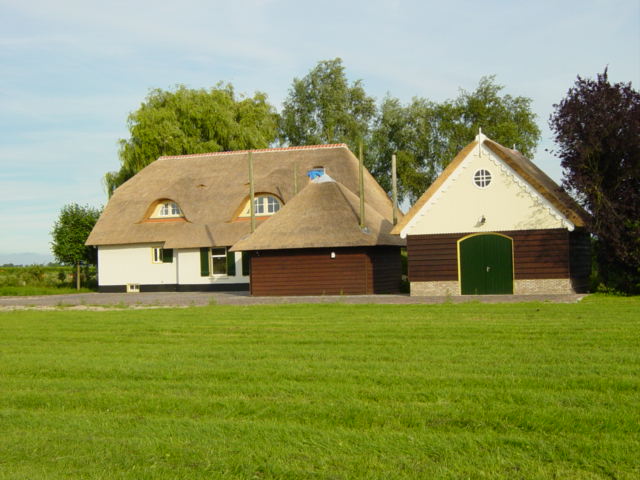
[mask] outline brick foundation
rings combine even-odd
[[[570,279],[566,278],[562,279],[523,279],[514,281],[514,294],[526,295],[539,294],[571,294],[576,293],[573,288]]]
[[[458,281],[435,281],[431,282],[410,282],[410,296],[445,296],[449,295],[454,296],[460,295],[459,285]]]
[[[572,286],[570,279],[523,279],[514,281],[514,294],[521,295],[552,294],[574,294],[576,292]],[[460,289],[458,281],[434,281],[432,282],[411,282],[410,287],[410,292],[411,296],[460,296]]]

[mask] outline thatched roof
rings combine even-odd
[[[483,144],[494,153],[535,189],[559,211],[577,227],[584,227],[589,214],[585,211],[554,181],[549,177],[530,160],[517,151],[505,147],[481,135]],[[477,139],[462,149],[434,182],[393,229],[392,233],[399,234],[404,228],[440,188],[446,180],[460,165],[468,155],[478,144],[478,136]]]
[[[240,207],[248,200],[248,151],[240,151],[166,157],[162,157],[145,168],[115,191],[87,241],[87,245],[113,245],[158,242],[168,248],[190,248],[210,246],[231,246],[250,232],[250,221],[237,219]],[[294,196],[294,172],[297,172],[298,191],[302,190],[310,181],[306,174],[312,167],[322,166],[329,175],[342,183],[346,189],[358,196],[358,160],[344,144],[257,150],[253,151],[255,193],[271,193],[277,195],[286,205]],[[392,204],[384,191],[365,168],[364,188],[367,204],[385,219],[392,219]],[[169,199],[176,202],[183,211],[186,221],[146,222],[150,206],[161,199]]]
[[[590,215],[553,180],[531,161],[516,150],[509,149],[489,139],[485,139],[484,144],[514,170],[577,227],[583,227],[588,219]]]
[[[287,249],[308,248],[389,245],[403,246],[406,242],[395,235],[389,234],[393,227],[391,221],[378,213],[375,209],[365,202],[365,229],[360,228],[360,198],[343,185],[334,181],[311,182],[277,214],[257,228],[255,232],[235,244],[231,251]]]

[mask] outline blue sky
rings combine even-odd
[[[126,115],[137,109],[151,88],[169,88],[180,83],[193,88],[210,87],[220,81],[233,83],[237,91],[251,95],[257,90],[264,91],[279,109],[294,77],[302,77],[320,60],[342,57],[350,80],[362,79],[367,92],[379,100],[388,92],[406,102],[416,95],[438,101],[457,96],[459,89],[473,90],[482,76],[495,74],[507,93],[530,97],[544,135],[534,160],[557,181],[562,177],[558,160],[544,150],[554,146],[547,125],[553,104],[559,102],[578,76],[593,77],[608,65],[610,80],[632,82],[637,90],[640,77],[640,0],[470,1],[327,1],[259,0],[162,2],[150,1],[0,0],[0,226],[0,255],[26,251],[49,255],[50,230],[62,206],[72,202],[100,206],[107,201],[101,178],[105,172],[118,169],[117,140],[127,137]]]

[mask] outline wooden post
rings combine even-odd
[[[79,291],[81,287],[80,276],[80,263],[78,260],[76,263],[76,287],[78,291]]]
[[[393,225],[397,225],[397,212],[398,208],[397,195],[397,185],[396,162],[396,156],[394,153],[392,156],[392,190],[393,212]]]
[[[360,227],[363,228],[365,227],[365,208],[364,185],[364,177],[363,154],[363,145],[360,141],[359,148],[359,176],[360,210]]]
[[[255,232],[255,210],[254,201],[255,197],[254,186],[253,167],[252,152],[250,151],[248,152],[249,172],[250,198],[250,215],[251,233]]]

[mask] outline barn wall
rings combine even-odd
[[[435,234],[433,235],[407,235],[408,273],[410,282],[435,281],[458,281],[457,240],[466,234]]]
[[[369,253],[372,261],[373,273],[373,292],[377,294],[388,293],[399,293],[401,284],[402,274],[402,261],[399,247],[392,247],[378,247],[370,248]]]
[[[537,293],[565,293],[586,291],[590,269],[588,235],[583,232],[569,232],[565,229],[506,231],[497,232],[513,238],[514,280],[514,293],[532,294]],[[453,234],[413,235],[407,236],[408,269],[412,295],[430,295],[459,293],[458,274],[457,241],[470,233],[457,233]]]
[[[591,241],[589,233],[583,229],[580,229],[570,233],[570,271],[572,287],[577,292],[587,292],[589,288],[591,269]]]
[[[256,296],[277,295],[320,295],[361,294],[397,292],[399,288],[401,269],[399,247],[390,248],[382,247],[347,247],[328,249],[299,249],[251,252],[251,293]],[[335,252],[335,258],[331,258],[331,252]]]
[[[516,232],[501,232],[513,238],[514,252],[514,279],[556,279],[569,278],[569,232],[565,229],[554,229],[552,230],[535,230]]]
[[[505,231],[497,232],[513,238],[514,252],[514,275],[515,279],[569,278],[569,232],[564,229],[544,230]],[[454,233],[456,234],[412,235],[407,237],[407,247],[409,263],[409,280],[418,282],[427,281],[458,281],[457,241],[470,233]]]

